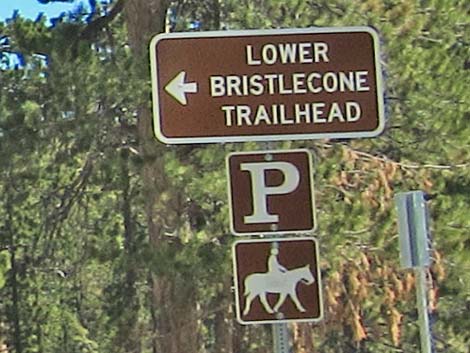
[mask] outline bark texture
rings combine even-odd
[[[150,245],[155,252],[167,249],[169,253],[177,251],[180,244],[178,239],[174,237],[167,237],[168,233],[178,234],[179,220],[182,210],[180,192],[172,188],[171,181],[165,173],[164,166],[164,154],[165,148],[153,136],[151,107],[150,100],[150,86],[147,94],[143,98],[139,109],[138,126],[139,151],[143,160],[142,175],[144,190]],[[152,289],[151,301],[154,312],[152,316],[153,320],[152,349],[153,353],[195,353],[199,349],[196,301],[196,290],[194,280],[172,269],[156,273],[152,273],[150,277]],[[170,2],[163,0],[128,0],[125,4],[125,15],[130,45],[133,51],[137,73],[144,84],[150,82],[149,57],[148,49],[151,38],[165,29],[167,8]]]

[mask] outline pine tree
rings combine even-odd
[[[469,290],[467,224],[468,155],[469,47],[468,19],[470,8],[466,1],[392,1],[208,0],[200,1],[118,0],[105,5],[90,0],[90,12],[64,14],[49,27],[43,17],[35,21],[16,17],[1,26],[0,52],[4,65],[0,74],[0,175],[0,349],[17,352],[271,352],[271,331],[265,327],[242,327],[234,321],[230,256],[230,246],[234,238],[229,232],[224,157],[231,151],[263,148],[258,143],[167,147],[155,140],[151,124],[148,44],[152,36],[162,31],[369,25],[379,32],[388,124],[384,135],[374,139],[330,140],[272,143],[277,148],[305,147],[315,152],[315,192],[326,315],[322,324],[292,324],[296,352],[364,352],[417,351],[419,342],[415,310],[413,273],[399,267],[394,193],[421,188],[431,196],[433,264],[429,272],[436,349],[452,353],[465,351],[470,341],[467,314]],[[13,54],[17,67],[7,66]]]

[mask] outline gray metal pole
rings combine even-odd
[[[274,353],[289,353],[289,331],[287,323],[280,323],[278,324],[272,324],[273,340]]]
[[[427,293],[427,271],[425,267],[415,267],[416,283],[416,290],[417,300],[418,316],[420,330],[421,352],[424,353],[433,353],[432,337],[429,316],[428,300]]]
[[[398,218],[400,249],[400,261],[403,267],[408,268],[413,268],[416,278],[416,291],[418,314],[418,321],[420,329],[421,353],[433,353],[433,347],[432,334],[430,323],[427,290],[427,269],[431,264],[430,251],[431,245],[429,235],[429,217],[424,192],[420,191],[411,191],[409,192],[399,193],[395,196],[395,200],[398,213]]]
[[[272,325],[273,341],[274,353],[289,353],[289,331],[287,323],[276,323]],[[276,241],[271,244],[272,249],[278,249],[279,245]],[[283,314],[279,312],[276,315],[277,318],[283,318]]]

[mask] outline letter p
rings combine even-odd
[[[250,172],[251,184],[253,213],[244,217],[245,224],[264,223],[275,223],[279,221],[279,215],[268,213],[268,197],[274,195],[279,195],[288,194],[296,190],[299,185],[300,177],[299,171],[294,164],[282,161],[276,161],[272,162],[240,163],[240,170]],[[282,173],[283,177],[283,181],[281,184],[274,186],[267,185],[266,175],[265,171],[276,170]]]

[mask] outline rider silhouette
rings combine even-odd
[[[279,263],[278,257],[279,253],[278,244],[273,242],[267,261],[267,272],[251,272],[244,278],[243,283],[244,288],[243,293],[245,300],[243,311],[243,317],[249,314],[253,301],[258,297],[262,307],[266,313],[273,314],[278,313],[288,297],[291,300],[299,312],[306,312],[306,308],[302,304],[297,288],[299,283],[303,283],[307,285],[314,283],[315,279],[309,267],[309,264],[296,268],[287,269]],[[274,299],[272,295],[278,295],[277,301],[273,304]]]
[[[278,258],[279,251],[278,249],[273,247],[271,250],[270,255],[268,259],[268,273],[273,274],[281,274],[287,272],[287,269],[279,263]]]

